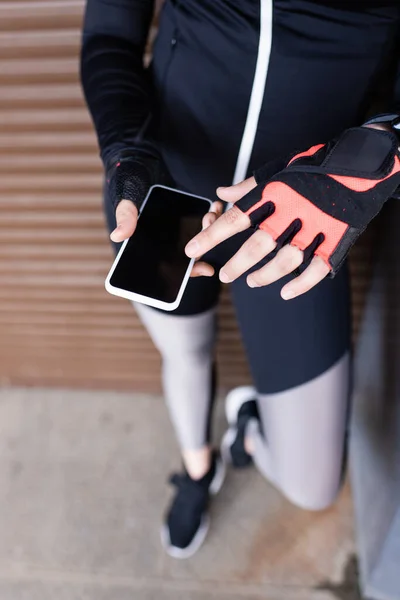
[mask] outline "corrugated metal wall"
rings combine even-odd
[[[0,3],[0,375],[2,384],[13,384],[124,388],[146,390],[159,390],[159,358],[128,302],[110,296],[104,291],[103,283],[112,258],[101,211],[101,172],[94,135],[78,82],[78,52],[84,0],[14,1]],[[224,293],[221,309],[221,327],[219,349],[222,384],[247,381],[247,372],[231,307]]]
[[[78,79],[78,54],[84,0],[0,1],[0,367],[0,383],[4,385],[40,385],[78,387],[104,387],[157,391],[159,387],[159,358],[128,302],[107,295],[102,285],[112,259],[101,211],[101,170],[93,131],[82,97]],[[248,381],[248,375],[231,306],[226,290],[222,296],[219,353],[222,386],[230,386]],[[361,260],[356,260],[356,306],[360,306],[365,278]]]

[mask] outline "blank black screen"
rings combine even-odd
[[[110,279],[111,286],[169,303],[175,302],[190,260],[183,252],[187,242],[201,230],[203,217],[209,209],[209,203],[205,200],[172,190],[159,187],[154,187],[139,218],[136,230],[128,242]]]

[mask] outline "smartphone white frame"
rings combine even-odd
[[[110,282],[111,278],[123,252],[130,238],[124,241],[115,259],[105,281],[105,287],[106,291],[113,295],[121,297],[131,301],[140,303],[167,311],[172,311],[178,308],[181,301],[193,267],[195,259],[191,259],[187,269],[177,296],[174,302],[169,303],[153,298],[112,286]],[[162,185],[156,184],[150,188],[142,205],[139,212],[138,219],[139,219],[154,188],[161,188],[203,200],[209,204],[209,211],[213,202],[207,198]]]

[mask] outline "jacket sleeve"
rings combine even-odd
[[[146,43],[154,9],[154,0],[87,0],[83,29],[81,56],[81,79],[86,101],[90,110],[98,138],[102,160],[106,165],[121,151],[137,146],[138,140],[151,114],[152,92],[150,82],[143,64],[143,59]]]

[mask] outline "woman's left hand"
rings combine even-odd
[[[223,241],[253,225],[258,228],[220,271],[220,280],[225,283],[233,281],[256,265],[277,248],[277,240],[282,246],[269,263],[248,275],[247,282],[250,287],[266,286],[292,273],[301,265],[307,265],[302,274],[288,282],[281,290],[282,299],[291,299],[308,291],[324,279],[330,271],[334,275],[345,261],[352,246],[388,200],[400,191],[400,156],[398,136],[395,132],[378,124],[347,129],[339,136],[326,144],[318,144],[303,152],[296,153],[282,161],[268,163],[256,171],[257,181],[252,177],[234,186],[216,190],[219,198],[234,205],[186,245],[186,254],[191,257],[200,257]]]
[[[234,206],[222,215],[222,208],[217,211],[222,216],[217,217],[215,213],[208,213],[205,219],[211,215],[210,221],[200,234],[194,237],[186,247],[186,254],[191,257],[200,257],[226,239],[250,227],[250,218],[238,208]],[[259,228],[241,247],[238,251],[225,265],[219,273],[220,280],[224,283],[232,282],[256,264],[276,248],[276,244],[271,235]],[[303,263],[303,252],[298,248],[289,244],[284,246],[268,264],[247,276],[247,284],[251,287],[260,287],[268,285],[291,273]],[[285,285],[280,292],[283,299],[290,299],[305,293],[324,279],[330,270],[324,261],[316,255],[302,274]],[[252,177],[236,185],[224,188],[218,188],[217,194],[220,199],[233,204],[239,200],[256,186],[256,180]],[[212,275],[214,271],[212,267],[201,262],[195,264],[196,275]]]

